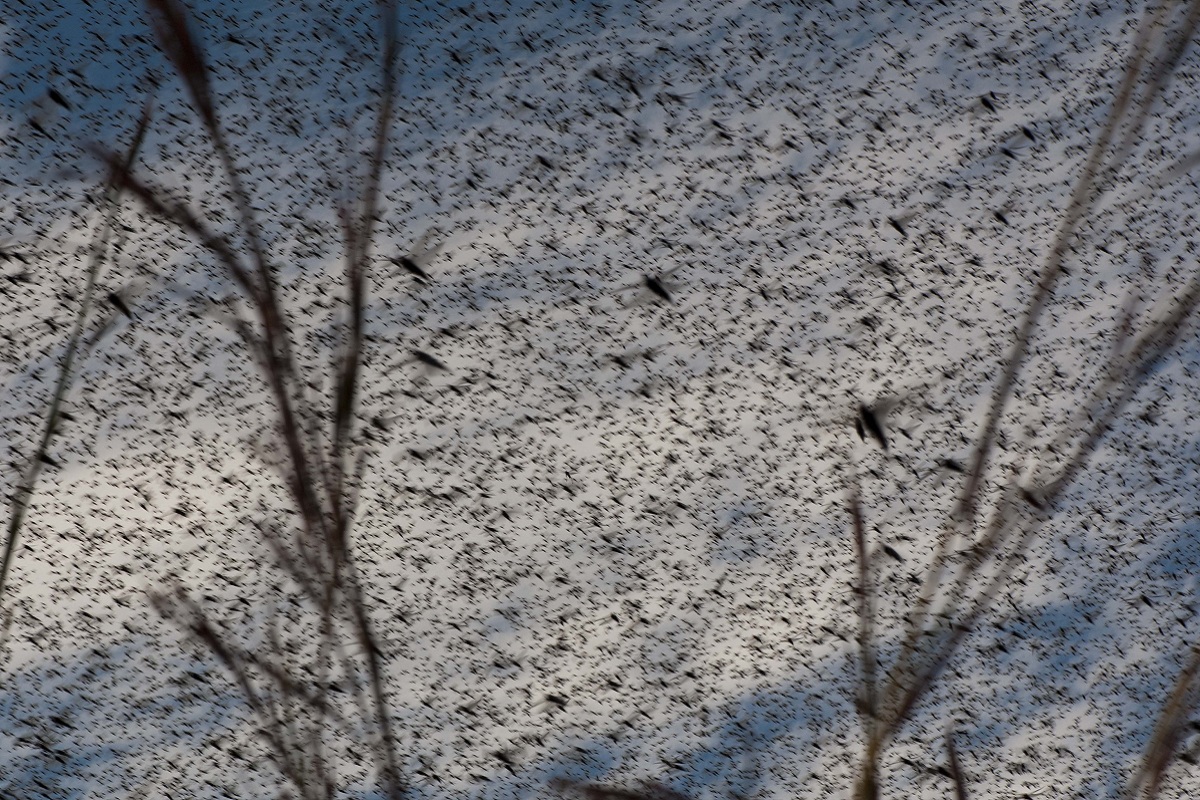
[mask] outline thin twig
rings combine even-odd
[[[945,668],[967,634],[990,607],[1037,530],[1053,510],[1060,495],[1134,391],[1177,338],[1185,319],[1200,301],[1200,279],[1192,283],[1173,311],[1128,345],[1126,332],[1118,330],[1118,347],[1087,408],[1093,423],[1056,479],[1013,488],[1001,496],[981,541],[974,545],[971,558],[961,566],[940,613],[948,626],[925,646],[926,625],[942,583],[953,539],[973,528],[987,467],[999,430],[999,424],[1028,355],[1031,338],[1050,299],[1068,253],[1081,225],[1125,164],[1131,147],[1200,23],[1200,0],[1191,0],[1182,23],[1167,34],[1165,43],[1152,44],[1167,12],[1165,5],[1146,11],[1135,36],[1124,75],[1106,119],[1075,184],[990,401],[959,498],[939,537],[918,597],[909,613],[899,653],[886,675],[886,687],[877,707],[881,716],[868,740],[856,786],[856,798],[867,800],[878,793],[876,769],[880,755]],[[1023,498],[1034,514],[1034,521],[1017,534],[1017,497]],[[983,579],[984,564],[997,564],[996,572]],[[1115,400],[1106,390],[1123,383]],[[981,590],[972,592],[969,587],[981,582]],[[1116,149],[1112,144],[1119,130],[1121,135]]]
[[[854,536],[855,553],[859,571],[858,604],[860,657],[862,662],[862,684],[860,692],[860,712],[865,733],[869,741],[874,740],[878,714],[876,691],[876,661],[873,626],[875,617],[874,598],[874,588],[872,582],[872,566],[865,536],[865,528],[858,489],[856,485],[851,491],[849,502]]]
[[[6,532],[3,557],[0,563],[0,598],[3,597],[20,529],[29,506],[33,492],[44,464],[50,442],[58,427],[62,403],[70,384],[74,362],[81,340],[110,235],[120,208],[119,199],[123,185],[122,178],[132,167],[139,153],[150,124],[153,106],[152,100],[147,100],[130,144],[123,157],[119,158],[110,169],[101,206],[105,209],[104,219],[94,235],[89,251],[87,278],[80,309],[76,316],[39,443],[14,493],[11,512]]]
[[[1196,678],[1200,670],[1200,646],[1193,646],[1189,660],[1181,672],[1171,693],[1160,712],[1155,730],[1147,746],[1142,764],[1125,792],[1126,800],[1133,800],[1142,790],[1145,800],[1154,800],[1158,794],[1168,766],[1175,755],[1182,736],[1185,718],[1194,711],[1196,704]]]
[[[948,758],[948,766],[955,793],[955,800],[968,800],[965,778],[961,766],[954,740],[953,730],[947,730],[945,739]]]

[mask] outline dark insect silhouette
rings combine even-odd
[[[391,257],[391,261],[404,269],[422,283],[429,283],[431,278],[427,271],[427,267],[441,251],[444,243],[432,246],[428,245],[430,241],[437,232],[437,228],[431,228],[415,243],[412,249],[408,254]]]
[[[556,694],[547,694],[543,700],[538,705],[543,708],[550,709],[564,710],[568,703],[568,699]]]
[[[907,226],[920,212],[920,208],[911,208],[899,213],[886,217],[887,223],[898,232],[903,237],[907,237]]]
[[[1022,498],[1030,505],[1039,510],[1045,510],[1046,506],[1044,500],[1036,490],[1032,490],[1021,486],[1019,491]]]
[[[855,421],[856,431],[861,439],[865,441],[868,435],[879,443],[884,451],[888,451],[889,443],[882,422],[880,418],[882,414],[877,412],[868,405],[860,403],[858,413]]]
[[[638,359],[653,360],[656,354],[656,348],[647,348],[643,349],[637,349],[623,353],[610,355],[609,358],[619,367],[624,370],[630,369]]]
[[[448,367],[439,359],[432,355],[422,350],[414,350],[414,355],[416,360],[421,363],[436,370],[443,371],[448,371]]]
[[[118,293],[110,292],[107,296],[108,302],[116,308],[120,313],[133,321],[134,317],[129,307]]]
[[[507,748],[500,750],[492,751],[492,755],[506,767],[511,774],[516,774],[516,769],[519,765],[518,758],[518,751],[514,748]]]
[[[884,451],[888,451],[891,443],[889,428],[893,431],[897,431],[911,441],[913,427],[902,427],[896,424],[888,425],[886,420],[893,410],[907,402],[907,398],[911,396],[911,392],[905,392],[899,395],[890,394],[879,397],[870,403],[859,402],[854,419],[855,429],[861,440],[865,441],[869,438],[878,442]]]
[[[6,241],[0,244],[0,261],[15,260],[23,264],[29,264],[26,256],[18,250],[14,249],[10,242]],[[8,276],[10,280],[14,280],[14,276]]]
[[[668,303],[673,303],[674,299],[673,294],[678,289],[669,281],[682,265],[675,267],[668,271],[657,274],[647,274],[642,276],[641,282],[632,284],[622,287],[622,291],[639,288],[648,290],[650,299],[660,299]],[[630,305],[637,304],[635,299]]]
[[[652,292],[668,302],[672,302],[672,298],[670,293],[661,279],[657,276],[645,276],[645,284]]]
[[[391,259],[395,263],[403,268],[423,283],[429,282],[429,276],[413,258],[407,255]]]

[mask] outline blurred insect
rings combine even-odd
[[[1016,201],[1010,196],[999,208],[992,210],[992,217],[1002,225],[1007,226],[1011,224],[1011,218],[1013,214],[1019,213],[1020,210]]]
[[[16,260],[22,264],[29,264],[26,254],[15,248],[11,240],[6,239],[0,242],[0,261]],[[10,276],[9,280],[14,280]]]
[[[71,105],[60,92],[53,88],[50,88],[47,94],[48,98],[55,103],[65,109],[71,110]]]
[[[535,708],[550,713],[554,710],[564,711],[570,699],[554,694],[547,694],[542,700],[535,704]]]
[[[684,265],[678,265],[670,270],[657,274],[644,274],[641,281],[621,287],[620,291],[628,291],[634,289],[644,290],[642,296],[634,298],[626,304],[626,308],[633,307],[647,301],[662,300],[669,304],[674,302],[673,294],[680,289],[670,280]]]
[[[1019,493],[1022,499],[1029,505],[1038,510],[1045,510],[1046,506],[1046,501],[1041,492],[1037,488],[1019,487]]]
[[[886,218],[887,223],[904,237],[908,236],[906,226],[920,213],[919,209],[909,209]]]
[[[430,354],[422,350],[418,349],[413,351],[415,361],[425,366],[437,371],[449,371],[449,368],[441,360]]]
[[[644,276],[645,284],[652,292],[668,302],[672,302],[672,298],[670,292],[667,288],[663,278],[660,276],[652,276]]]
[[[653,99],[662,106],[675,105],[683,105],[690,101],[695,95],[696,91],[664,91],[658,92]]]
[[[657,348],[651,347],[636,349],[617,354],[612,354],[608,356],[620,369],[627,370],[631,368],[635,362],[642,359],[649,360],[653,360],[657,354]]]
[[[934,381],[898,394],[884,395],[869,403],[858,402],[853,422],[857,434],[862,441],[873,440],[887,453],[893,440],[888,431],[897,431],[907,439],[912,440],[913,422],[905,428],[888,419],[898,407],[907,403],[915,394],[924,392],[939,381]]]
[[[723,522],[713,531],[718,536],[722,536],[735,527],[746,521],[756,524],[761,520],[769,516],[774,507],[752,501],[727,510],[722,514]]]
[[[118,311],[131,320],[135,319],[133,314],[129,307],[118,292],[110,292],[107,296],[106,300],[118,310]]]
[[[408,254],[396,256],[389,259],[413,276],[421,283],[429,283],[432,279],[426,270],[429,265],[441,252],[445,242],[430,246],[430,241],[438,232],[437,228],[431,228],[417,240]]]
[[[937,476],[934,485],[936,487],[940,487],[949,479],[951,475],[961,475],[965,474],[966,470],[963,464],[959,460],[952,458],[939,458],[935,462],[927,471],[918,477],[918,480],[923,480],[932,475]]]
[[[491,755],[507,768],[511,774],[516,774],[516,770],[520,763],[521,748],[517,747],[509,747],[503,749],[492,751]]]
[[[882,403],[877,403],[875,409],[860,402],[857,415],[854,422],[857,433],[861,441],[866,441],[868,435],[879,443],[884,451],[888,450],[889,445],[882,419],[887,410]]]
[[[1024,152],[1033,146],[1036,142],[1033,132],[1028,127],[1022,126],[1019,130],[1012,133],[1000,142],[998,146],[999,152],[1010,159],[1016,159]]]
[[[138,302],[144,300],[146,296],[160,276],[143,267],[141,271],[146,275],[130,282],[120,288],[106,293],[103,301],[112,309],[85,342],[85,346],[90,350],[102,339],[115,329],[123,317],[133,322],[137,320],[134,310]]]
[[[556,171],[558,168],[556,164],[544,155],[540,154],[536,155],[533,163],[546,170],[552,171]]]
[[[786,300],[790,299],[782,280],[776,280],[766,286],[760,286],[757,290],[762,299],[769,302],[775,299],[776,297],[781,296]]]

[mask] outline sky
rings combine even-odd
[[[853,704],[857,667],[854,552],[845,492],[860,475],[871,544],[880,551],[880,628],[886,653],[959,483],[942,462],[965,459],[1073,183],[1109,107],[1142,9],[1124,4],[862,2],[856,5],[714,2],[412,4],[401,9],[402,71],[370,286],[361,424],[385,417],[355,527],[389,660],[389,688],[420,797],[541,798],[557,776],[629,786],[651,778],[695,797],[847,797],[860,735]],[[117,246],[99,286],[126,299],[134,318],[100,302],[87,330],[102,333],[82,361],[22,538],[7,599],[14,611],[0,705],[0,790],[22,797],[274,797],[276,783],[246,705],[217,662],[150,609],[146,593],[174,576],[248,632],[279,603],[252,521],[288,518],[269,452],[268,392],[230,328],[202,310],[235,289],[204,251],[126,197]],[[1200,540],[1192,514],[1197,353],[1193,328],[1155,369],[1034,541],[988,615],[885,759],[885,796],[945,797],[943,732],[954,727],[973,798],[1114,796],[1133,767],[1193,639]],[[0,241],[26,259],[0,262],[0,416],[6,496],[36,443],[81,294],[103,176],[90,147],[124,148],[148,97],[155,115],[136,173],[191,201],[219,230],[235,233],[213,150],[135,4],[95,2],[13,5],[0,20]],[[341,306],[336,203],[357,191],[380,81],[372,4],[191,3],[219,95],[221,117],[260,214],[314,391],[327,388]],[[1194,270],[1197,188],[1188,177],[1146,194],[1153,177],[1197,148],[1197,52],[1190,47],[1122,171],[1075,243],[1005,420],[987,497],[994,500],[1008,475],[1055,463],[1045,444],[1066,429],[1112,350],[1114,321],[1132,292],[1144,320],[1165,307]],[[891,400],[889,450],[854,433],[855,409]],[[1194,793],[1195,776],[1177,764],[1167,792]],[[430,280],[420,282],[393,261],[417,255]],[[448,369],[422,367],[418,350]],[[513,746],[514,766],[493,754]]]

